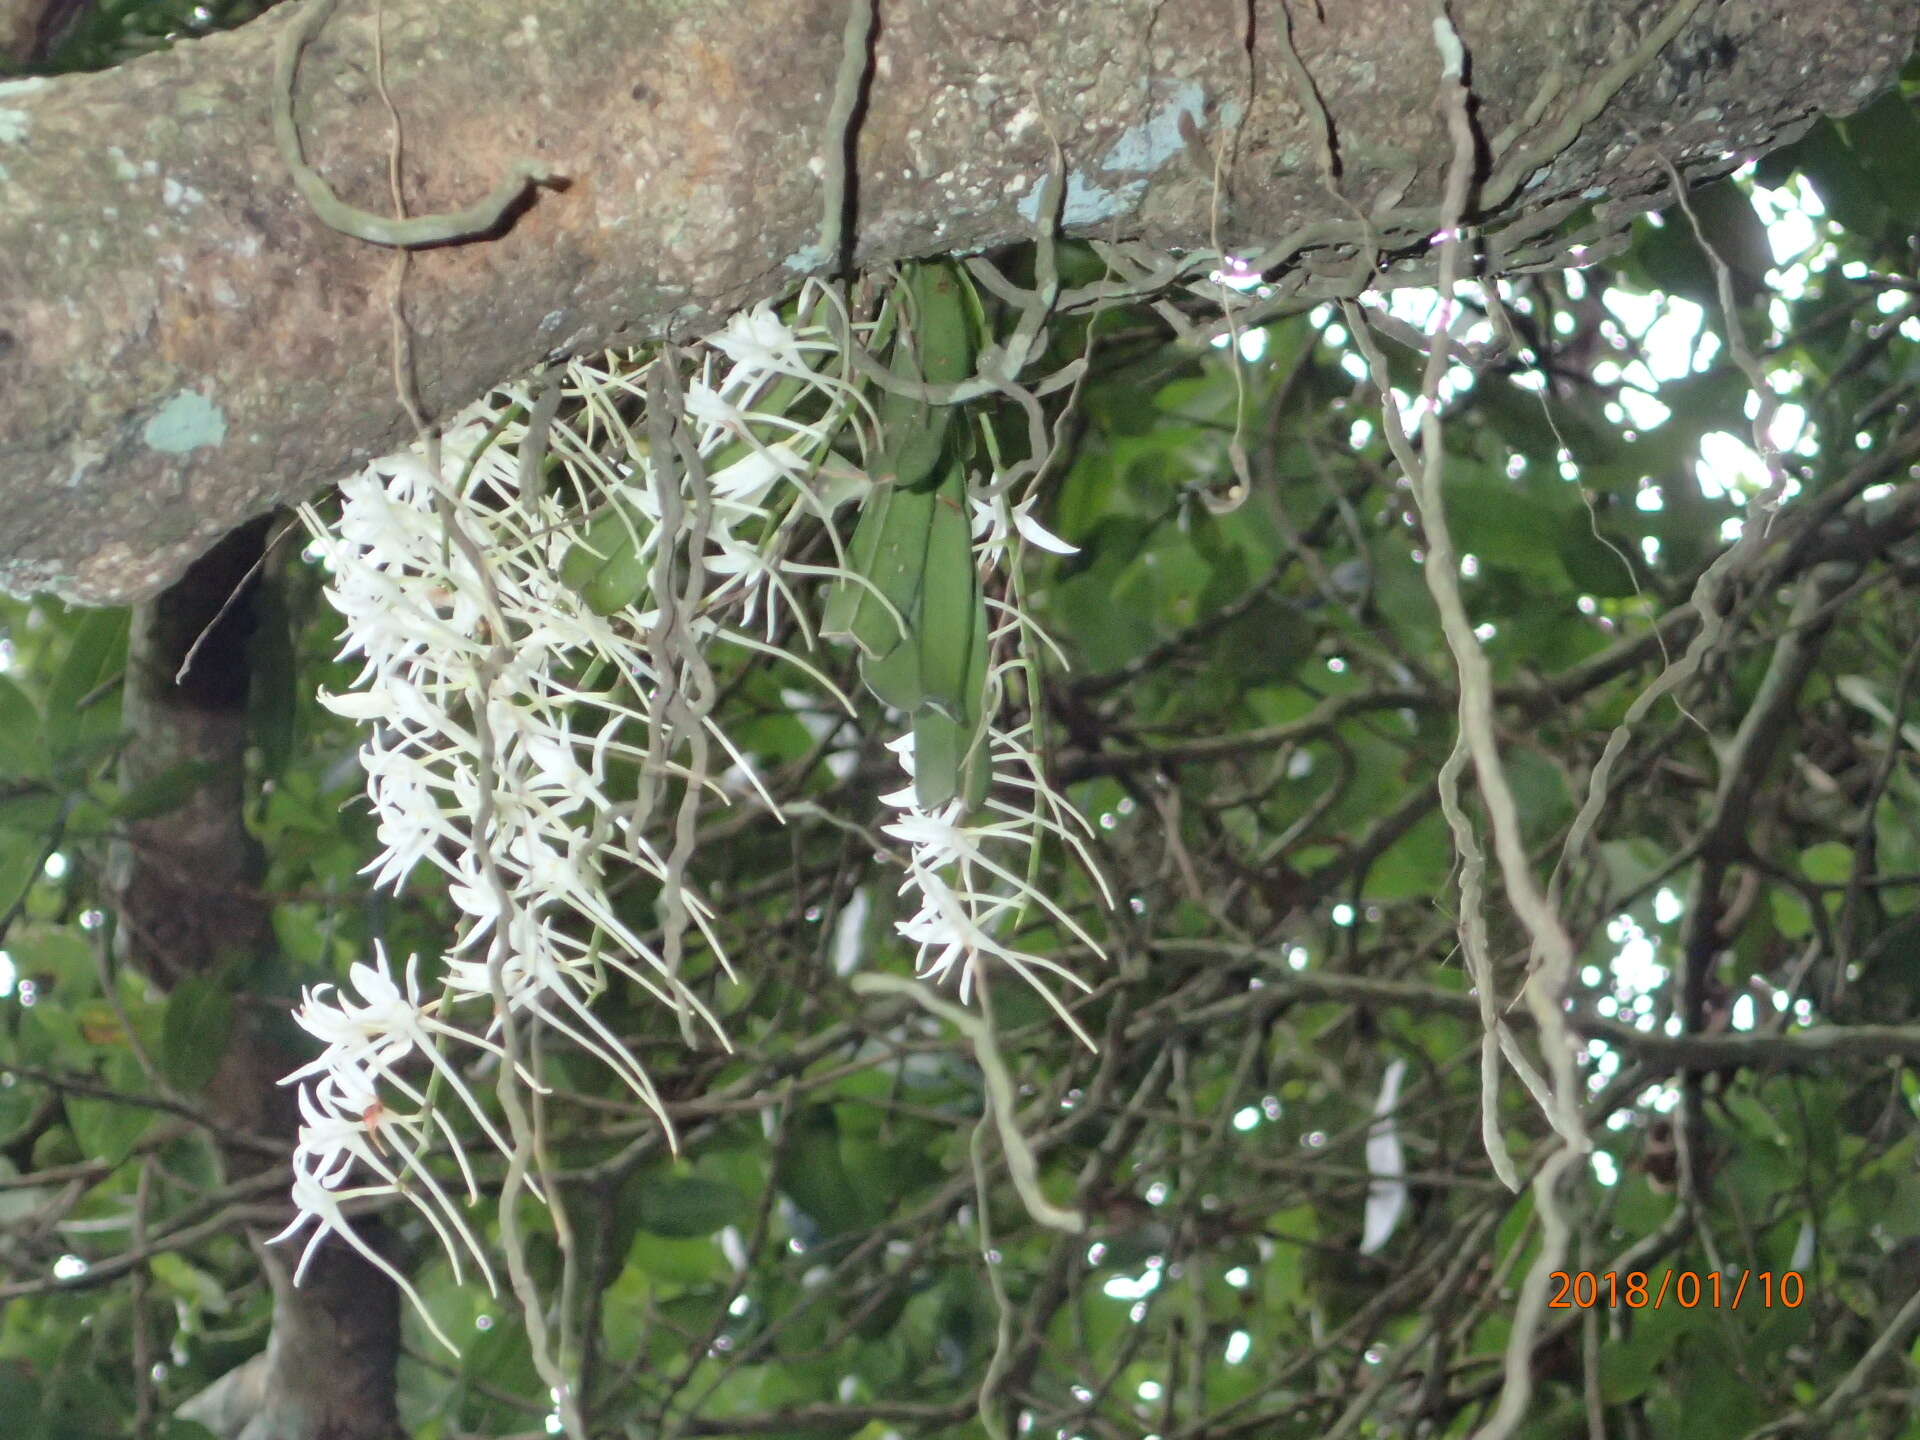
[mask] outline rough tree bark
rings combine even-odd
[[[387,365],[389,255],[322,228],[294,192],[269,134],[272,49],[289,17],[277,15],[105,74],[0,85],[0,580],[0,586],[104,603],[154,595],[225,530],[406,440]],[[1057,139],[1068,167],[1068,232],[1173,247],[1258,246],[1307,299],[1357,285],[1356,247],[1377,235],[1399,275],[1419,275],[1449,149],[1435,101],[1440,65],[1429,0],[1308,7],[1275,0],[884,0],[856,147],[859,261],[988,247],[1028,237]],[[519,155],[537,156],[572,179],[564,193],[544,191],[501,238],[420,255],[408,292],[421,392],[440,414],[553,355],[692,331],[827,264],[819,246],[825,117],[851,0],[468,0],[387,0],[388,73],[406,112],[415,210],[466,204]],[[1575,240],[1596,247],[1664,187],[1666,160],[1698,177],[1792,138],[1817,112],[1854,110],[1887,84],[1913,44],[1917,0],[1456,0],[1487,161],[1475,202],[1492,269],[1562,263]],[[388,128],[372,84],[369,11],[340,13],[306,55],[301,125],[338,190],[381,209]]]
[[[88,0],[0,0],[0,59],[22,64],[44,60],[64,32],[71,27],[88,4]]]

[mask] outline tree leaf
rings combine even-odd
[[[0,674],[0,779],[44,779],[50,770],[40,714],[30,698],[8,677]]]
[[[19,1361],[0,1361],[0,1431],[11,1440],[41,1440],[46,1433],[44,1422],[42,1385],[29,1366]]]
[[[202,1310],[222,1314],[229,1308],[229,1299],[224,1286],[212,1274],[192,1264],[179,1254],[163,1252],[150,1258],[148,1264],[153,1276],[163,1287]]]
[[[158,1112],[146,1107],[124,1104],[116,1100],[88,1097],[68,1096],[64,1108],[76,1141],[86,1156],[116,1166],[125,1161]]]
[[[74,630],[66,655],[47,689],[47,744],[56,763],[82,759],[111,741],[118,733],[119,707],[117,698],[105,692],[111,679],[123,671],[126,658],[128,611],[115,609],[84,612]]]
[[[190,1093],[201,1091],[214,1078],[226,1053],[232,1026],[233,994],[220,976],[195,974],[180,981],[169,996],[164,1013],[160,1062],[167,1075],[183,1090]]]
[[[653,1176],[640,1183],[626,1199],[634,1208],[638,1228],[656,1235],[682,1239],[709,1236],[728,1226],[740,1224],[751,1216],[751,1207],[747,1197],[727,1183],[696,1176]]]
[[[841,1150],[839,1127],[832,1107],[814,1105],[791,1118],[787,1155],[779,1176],[780,1190],[828,1237],[838,1236],[865,1222],[869,1214],[868,1199],[848,1171]]]
[[[1802,851],[1800,858],[1800,870],[1810,880],[1822,885],[1842,885],[1851,879],[1854,866],[1853,848],[1839,841],[1827,841],[1815,844]]]

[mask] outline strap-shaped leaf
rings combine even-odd
[[[916,265],[910,272],[909,281],[918,311],[916,329],[921,370],[929,384],[950,385],[973,377],[975,366],[975,331],[968,303],[968,282],[957,264],[946,262]]]
[[[975,328],[963,273],[954,265],[944,263],[907,266],[905,285],[911,300],[913,328],[894,345],[893,365],[896,373],[934,385],[952,385],[973,376],[975,365]],[[880,413],[887,437],[882,475],[909,489],[936,482],[956,424],[953,409],[888,392]]]
[[[978,718],[980,684],[969,680],[975,633],[986,621],[969,535],[964,458],[955,452],[954,437],[964,434],[951,409],[889,391],[881,399],[886,449],[876,477],[880,482],[863,509],[846,558],[851,575],[834,586],[823,617],[822,633],[860,648],[864,683],[880,701],[913,714],[930,704],[956,724],[955,759],[966,751]],[[964,274],[951,264],[909,266],[902,284],[910,330],[903,328],[892,350],[895,373],[937,384],[951,384],[973,374],[977,327]]]
[[[856,643],[857,619],[863,601],[871,595],[870,582],[888,513],[896,492],[890,484],[875,487],[864,503],[848,551],[848,568],[853,578],[838,579],[829,594],[822,618],[821,631],[826,638],[837,643]]]
[[[861,599],[854,621],[854,637],[863,654],[863,676],[870,690],[886,704],[910,711],[922,702],[921,658],[916,633],[929,542],[937,501],[932,491],[896,489],[882,521],[879,542],[867,577],[872,587]]]
[[[588,526],[583,536],[574,542],[561,562],[560,578],[586,601],[590,609],[598,615],[612,615],[639,601],[650,583],[652,561],[640,541],[647,527],[615,504],[609,504]]]
[[[980,709],[978,694],[970,694],[967,687],[975,625],[984,623],[983,601],[965,513],[965,474],[959,465],[951,465],[936,492],[927,547],[926,571],[917,626],[925,702],[969,730]]]

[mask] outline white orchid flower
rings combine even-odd
[[[990,561],[998,559],[1008,548],[1011,535],[1016,533],[1031,544],[1054,554],[1069,555],[1078,553],[1078,548],[1049,531],[1030,513],[1038,497],[1030,496],[1017,506],[1010,505],[1004,495],[994,494],[989,499],[976,494],[968,498],[973,513],[972,532],[978,550]]]
[[[344,1201],[394,1194],[394,1185],[383,1184],[344,1188],[323,1183],[317,1175],[299,1164],[296,1156],[291,1194],[297,1212],[293,1221],[267,1243],[283,1243],[311,1223],[315,1227],[294,1270],[294,1283],[299,1284],[320,1243],[330,1234],[337,1235],[366,1260],[388,1276],[411,1303],[431,1335],[457,1357],[461,1351],[439,1326],[410,1280],[353,1230],[342,1208]]]
[[[772,643],[782,601],[809,634],[797,586],[831,569],[789,558],[790,526],[871,488],[858,460],[833,449],[850,426],[859,454],[872,454],[880,425],[840,351],[844,335],[863,331],[831,289],[809,281],[790,311],[757,304],[711,336],[679,392],[699,452],[734,456],[705,477],[680,477],[682,510],[707,522],[668,533],[646,425],[633,418],[652,392],[646,356],[568,362],[564,384],[580,406],[550,428],[547,456],[565,471],[565,483],[523,493],[518,458],[526,394],[502,390],[447,425],[436,468],[421,445],[376,462],[343,484],[337,523],[303,511],[329,573],[325,593],[344,621],[340,656],[361,662],[353,688],[321,703],[368,730],[360,756],[381,850],[365,868],[375,886],[399,888],[424,860],[443,875],[456,914],[435,999],[422,999],[416,955],[396,977],[382,947],[350,967],[346,985],[310,985],[295,1015],[321,1052],[293,1073],[303,1122],[294,1163],[296,1218],[279,1240],[314,1226],[295,1275],[333,1232],[394,1278],[417,1308],[418,1293],[350,1230],[343,1205],[398,1193],[419,1208],[458,1268],[464,1251],[493,1283],[485,1254],[428,1160],[444,1140],[472,1197],[479,1186],[458,1132],[470,1124],[506,1157],[516,1152],[467,1082],[474,1059],[542,1087],[507,1037],[509,1022],[546,1031],[604,1064],[671,1128],[667,1107],[632,1047],[593,1007],[608,983],[623,983],[726,1039],[717,1016],[626,920],[608,890],[608,876],[637,870],[663,884],[671,870],[654,837],[610,789],[609,776],[655,761],[663,685],[651,638],[673,597],[650,593],[660,547],[708,579],[695,607],[678,615],[679,643],[732,645],[781,656],[853,710],[816,665]],[[992,794],[979,813],[919,811],[910,786],[892,796],[886,833],[909,850],[902,888],[919,902],[899,927],[930,979],[954,974],[965,998],[984,964],[1001,964],[1036,986],[1080,1034],[1052,985],[1085,985],[1056,963],[1017,948],[1013,927],[1022,915],[1044,913],[1053,929],[1099,950],[1077,919],[1024,880],[1033,846],[1057,838],[1091,867],[1085,820],[1047,786],[1021,731],[989,730]],[[1034,499],[974,498],[976,549],[989,565],[1025,543],[1061,555],[1075,550],[1032,517]],[[570,565],[585,555],[613,559],[644,577],[630,606],[610,615],[593,608]],[[1013,585],[989,598],[1000,668],[1013,634],[1035,636]],[[716,756],[777,814],[751,763],[709,716],[700,721]],[[689,892],[680,913],[730,975],[713,908]],[[434,1107],[423,1074],[460,1101]],[[669,757],[666,772],[690,783],[683,750]],[[894,749],[911,776],[911,738]]]

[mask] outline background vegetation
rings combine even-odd
[[[1645,221],[1617,260],[1463,291],[1469,322],[1444,390],[1445,494],[1528,844],[1580,949],[1568,1021],[1581,1036],[1594,1155],[1569,1197],[1573,1270],[1722,1275],[1721,1299],[1535,1313],[1512,1360],[1518,1285],[1542,1239],[1532,1196],[1500,1184],[1481,1141],[1481,1014],[1456,951],[1456,858],[1435,785],[1456,738],[1454,674],[1420,567],[1424,538],[1346,318],[1330,307],[1274,318],[1221,347],[1181,340],[1153,308],[1117,309],[1053,335],[1054,360],[1091,359],[1043,517],[1079,554],[1029,557],[1029,603],[1068,656],[1041,692],[1051,771],[1094,824],[1114,910],[1056,854],[1040,882],[1106,943],[1102,963],[1032,917],[1021,941],[1093,982],[1076,1012],[1101,1047],[1090,1054],[1026,991],[999,985],[992,1003],[1048,1193],[1088,1217],[1078,1237],[1033,1225],[990,1152],[984,1212],[969,1152],[984,1096],[971,1051],[951,1029],[849,990],[850,970],[904,967],[878,795],[898,783],[879,714],[843,724],[764,655],[723,660],[724,724],[790,809],[791,824],[712,806],[694,876],[717,910],[742,982],[694,974],[736,1039],[734,1053],[684,1048],[672,1016],[612,989],[598,1012],[647,1057],[683,1133],[678,1157],[616,1080],[562,1052],[549,1139],[576,1227],[574,1264],[536,1234],[540,1283],[575,1319],[594,1434],[657,1435],[1185,1437],[1474,1434],[1518,1369],[1534,1386],[1523,1436],[1920,1436],[1920,829],[1920,478],[1918,69],[1898,92],[1692,197],[1701,233],[1676,209]],[[238,1026],[280,1027],[297,994],[371,952],[439,954],[453,909],[425,871],[398,899],[369,892],[357,733],[313,698],[349,684],[316,565],[293,538],[273,553],[252,634],[202,662],[246,678],[246,822],[266,861],[248,895],[269,908],[271,937],[170,988],[117,958],[113,857],[210,779],[189,761],[125,780],[142,738],[121,716],[127,616],[8,601],[0,668],[0,1433],[23,1439],[206,1433],[173,1409],[263,1347],[273,1299],[248,1235],[285,1222],[272,1168],[237,1176],[221,1159],[237,1138],[208,1099]],[[450,1361],[406,1317],[400,1412],[416,1437],[545,1433],[549,1404],[513,1305],[456,1285],[430,1235],[396,1207],[397,1251],[464,1354]],[[1633,726],[1592,834],[1567,844],[1588,780],[1635,699],[1701,635],[1701,609],[1716,619],[1678,687]],[[1410,290],[1374,302],[1397,386],[1416,394],[1434,297]],[[1510,1073],[1498,1096],[1497,1131],[1523,1178],[1551,1151],[1540,1109]],[[1524,983],[1528,942],[1497,901],[1487,913],[1503,996]],[[1699,608],[1700,580],[1751,525],[1764,528]],[[1772,459],[1791,478],[1784,505],[1750,513]],[[1244,505],[1223,504],[1237,440],[1254,480]],[[632,886],[631,923],[652,927],[652,891]],[[1765,394],[1723,337],[1746,335]]]

